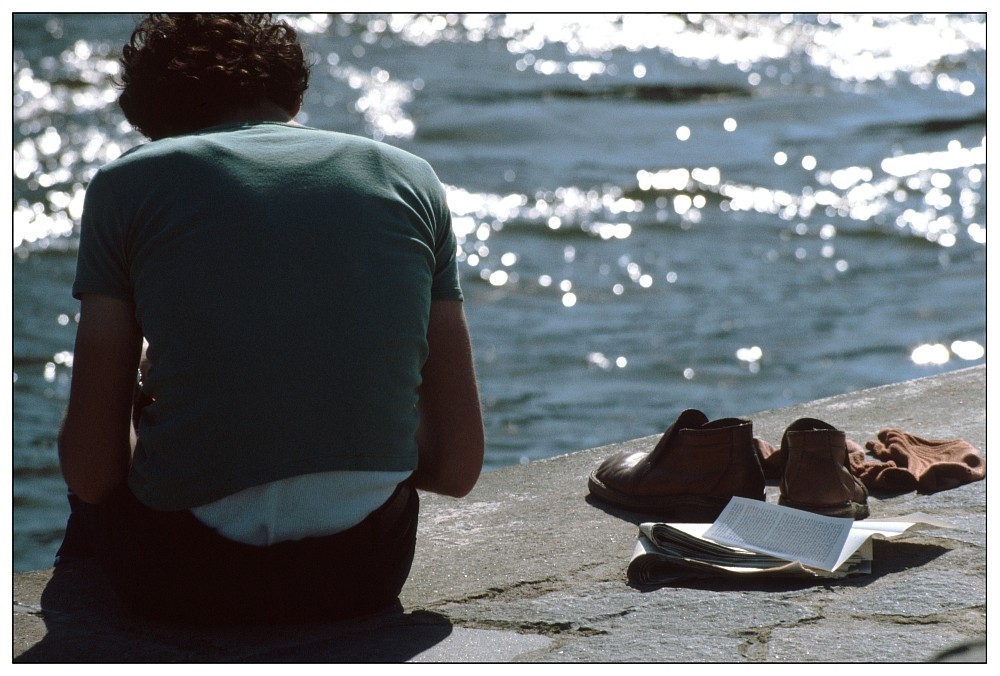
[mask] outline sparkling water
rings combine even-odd
[[[986,23],[983,15],[324,15],[291,15],[314,65],[299,123],[377,138],[429,159],[446,186],[460,245],[459,258],[487,428],[488,469],[662,432],[685,407],[701,408],[711,418],[746,414],[985,362],[986,198]],[[58,425],[67,400],[78,306],[71,293],[83,193],[95,169],[141,141],[115,106],[116,57],[136,18],[130,15],[15,15],[13,19],[13,486],[15,571],[49,566],[68,512],[55,452]]]

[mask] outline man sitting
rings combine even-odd
[[[483,427],[455,257],[456,243],[443,188],[428,163],[404,151],[363,138],[295,125],[309,73],[293,28],[264,15],[151,15],[138,26],[123,50],[120,105],[130,123],[150,139],[99,170],[86,192],[74,295],[81,303],[69,405],[59,438],[59,454],[72,508],[60,562],[89,548],[97,555],[122,598],[140,612],[177,619],[341,617],[374,610],[395,602],[413,561],[419,489],[461,498],[473,488],[483,464]],[[142,407],[132,408],[143,341],[148,344],[140,394]]]

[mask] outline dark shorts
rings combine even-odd
[[[417,491],[404,482],[387,502],[354,528],[334,535],[284,542],[264,547],[243,544],[220,536],[215,530],[201,523],[190,511],[164,512],[145,507],[125,485],[99,506],[89,505],[70,494],[71,514],[64,542],[56,563],[87,554],[97,556],[118,596],[132,609],[147,616],[188,623],[276,622],[343,618],[375,611],[395,604],[413,561],[419,503]]]

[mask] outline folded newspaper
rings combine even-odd
[[[855,521],[849,518],[829,517],[760,501],[734,497],[713,524],[685,524],[643,523],[627,572],[629,582],[642,585],[660,585],[691,577],[771,577],[838,578],[871,573],[872,537],[895,538],[910,530],[926,528],[952,528],[948,524],[920,513],[880,520]]]

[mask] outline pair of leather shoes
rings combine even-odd
[[[750,421],[737,418],[727,418],[710,422],[701,410],[685,410],[649,452],[622,451],[608,458],[589,476],[589,493],[596,499],[611,505],[655,516],[659,520],[681,522],[713,522],[733,496],[765,500],[765,481]],[[819,419],[803,418],[790,425],[783,435],[779,457],[782,463],[779,504],[829,516],[863,519],[868,516],[867,488],[850,472],[845,434]]]
[[[783,435],[779,452],[784,464],[781,475],[779,504],[824,515],[860,520],[870,516],[867,503],[868,492],[863,483],[851,473],[845,433],[825,422],[812,418],[802,418],[791,424]]]
[[[681,522],[712,522],[735,495],[758,500],[765,500],[765,480],[754,446],[751,421],[729,417],[711,423],[701,410],[685,410],[650,452],[621,452],[605,460],[589,477],[589,491],[594,498],[611,505],[653,515],[659,520]]]

